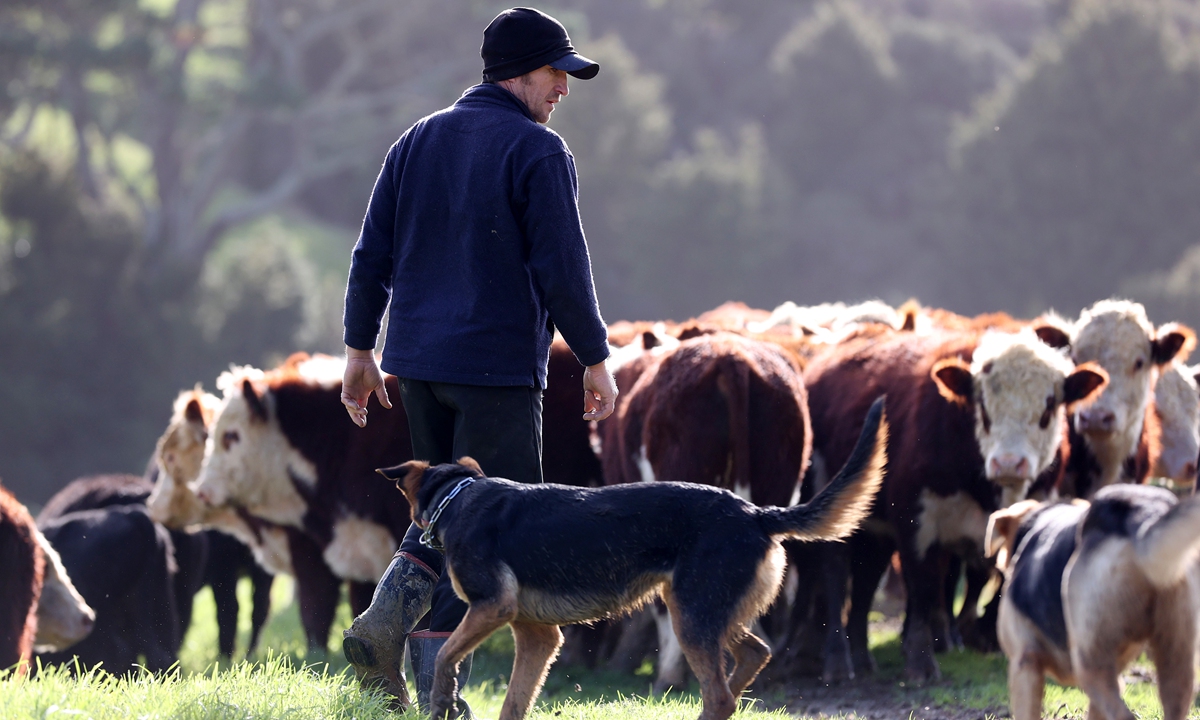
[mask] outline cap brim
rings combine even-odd
[[[600,67],[598,63],[576,53],[571,52],[548,64],[555,69],[562,70],[575,77],[584,80],[593,78],[598,74]]]

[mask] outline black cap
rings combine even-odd
[[[481,54],[484,63],[483,78],[485,82],[494,82],[520,76],[548,65],[581,79],[592,79],[599,71],[599,64],[575,52],[565,28],[553,17],[531,8],[513,8],[502,12],[484,30]]]

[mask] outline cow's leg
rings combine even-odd
[[[288,527],[288,538],[300,607],[301,622],[304,629],[310,650],[326,652],[329,634],[339,597],[340,581],[332,572],[324,560],[321,550],[313,540],[298,530]]]
[[[945,652],[961,646],[961,641],[957,637],[957,629],[951,619],[954,615],[954,607],[959,583],[964,574],[963,561],[958,557],[949,553],[944,553],[942,569],[944,595],[941,603],[946,610],[945,626],[934,628],[935,652]],[[941,618],[935,613],[932,619],[937,623],[941,623]],[[964,602],[964,612],[967,607]]]
[[[821,547],[821,579],[825,603],[826,637],[823,655],[824,659],[822,678],[826,683],[853,678],[854,672],[849,645],[843,620],[850,561],[849,550],[844,543],[827,543]]]
[[[1008,684],[1010,695],[1010,708],[1013,720],[1037,720],[1041,719],[1045,681],[1044,670],[1035,657],[1023,655],[1008,659]]]
[[[252,598],[251,631],[246,653],[247,657],[255,651],[263,628],[269,616],[271,601],[270,595],[274,579],[274,575],[264,569],[255,562],[251,561],[249,568],[249,575],[252,587]]]
[[[968,563],[966,567],[966,584],[963,608],[958,615],[956,623],[963,645],[982,652],[995,652],[998,648],[996,621],[999,593],[990,601],[982,616],[978,614],[978,603],[984,589],[990,581],[994,571],[987,565]]]
[[[745,690],[771,658],[770,648],[764,641],[753,634],[743,629],[732,638],[729,645],[735,664],[728,682],[730,691],[736,699]]]
[[[942,556],[941,548],[936,544],[930,546],[922,557],[916,552],[915,538],[910,535],[900,540],[901,565],[906,591],[906,611],[903,635],[903,645],[905,660],[905,675],[909,680],[922,681],[940,678],[940,670],[934,655],[935,642],[933,616],[942,608],[943,584],[940,571]]]
[[[631,674],[638,669],[646,657],[652,650],[655,636],[656,612],[652,604],[649,608],[644,607],[630,614],[627,618],[611,621],[617,624],[619,638],[606,667],[611,670],[625,674]]]
[[[230,563],[227,556],[213,552],[209,560],[208,577],[216,607],[219,653],[226,658],[232,658],[236,637],[239,613],[239,603],[237,597],[237,568]]]
[[[855,675],[860,677],[874,673],[877,667],[869,650],[868,625],[869,615],[880,580],[889,566],[893,550],[892,543],[885,538],[862,532],[855,535],[850,541],[853,554],[851,588],[851,602],[847,625],[847,634]]]
[[[815,676],[821,672],[823,631],[824,602],[819,598],[820,574],[820,549],[825,543],[807,543],[787,541],[784,545],[792,571],[797,575],[796,594],[791,607],[782,661],[794,672],[807,676]]]
[[[348,585],[348,599],[352,614],[356,617],[362,614],[370,605],[376,587],[375,583],[356,581],[350,581]]]
[[[512,622],[515,645],[514,666],[500,716],[501,720],[519,720],[528,714],[541,690],[550,667],[563,641],[563,636],[558,626],[523,622]]]
[[[658,669],[653,691],[661,693],[672,687],[679,689],[685,688],[687,679],[684,654],[675,630],[673,619],[663,603],[656,601],[651,605],[656,624],[659,644]]]

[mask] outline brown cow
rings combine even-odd
[[[852,340],[815,359],[805,372],[813,425],[814,455],[820,454],[827,466],[838,467],[849,454],[867,406],[879,394],[886,394],[893,429],[889,442],[889,470],[871,520],[850,540],[848,552],[854,556],[853,598],[848,637],[842,628],[841,615],[848,571],[843,554],[833,549],[824,572],[829,627],[825,673],[829,678],[870,670],[873,665],[866,644],[866,617],[876,585],[891,556],[893,541],[899,549],[907,598],[904,639],[906,677],[924,680],[941,675],[932,651],[951,640],[943,589],[945,564],[953,551],[980,556],[988,513],[1021,498],[1037,477],[1053,468],[1064,440],[1064,409],[1089,400],[1106,383],[1105,372],[1096,366],[1075,367],[1028,329],[1018,333],[934,330],[927,334],[900,332]]]
[[[756,504],[783,506],[794,504],[801,475],[808,462],[811,435],[804,386],[795,360],[777,347],[727,332],[692,337],[655,360],[654,349],[645,350],[636,362],[645,363],[639,378],[626,393],[613,431],[606,431],[604,450],[607,482],[667,481],[700,482],[727,489]],[[660,650],[657,686],[681,685],[684,679],[682,656],[667,614],[658,616]]]
[[[3,589],[0,593],[0,675],[15,666],[17,674],[24,675],[27,671],[37,627],[37,608],[43,585],[44,557],[38,546],[36,526],[27,509],[10,493],[0,485],[0,576],[3,580]]]
[[[290,566],[296,578],[302,621],[310,647],[325,648],[342,580],[351,582],[350,602],[356,616],[368,607],[376,582],[382,576],[411,521],[406,501],[379,480],[374,468],[390,466],[412,459],[407,420],[399,402],[391,409],[372,407],[372,422],[360,429],[347,416],[339,398],[345,359],[298,353],[280,367],[267,373],[236,367],[217,381],[224,395],[194,490],[204,504],[234,508],[252,524],[265,523],[285,529]],[[388,377],[387,386],[391,397],[400,396],[395,379]]]

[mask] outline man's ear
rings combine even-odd
[[[476,460],[469,456],[464,456],[458,459],[457,463],[467,468],[472,470],[480,476],[485,476],[485,474]]]
[[[377,472],[386,478],[395,481],[397,487],[404,495],[410,506],[411,511],[414,521],[418,516],[417,497],[425,471],[430,467],[428,462],[413,460],[394,467],[377,469]]]

